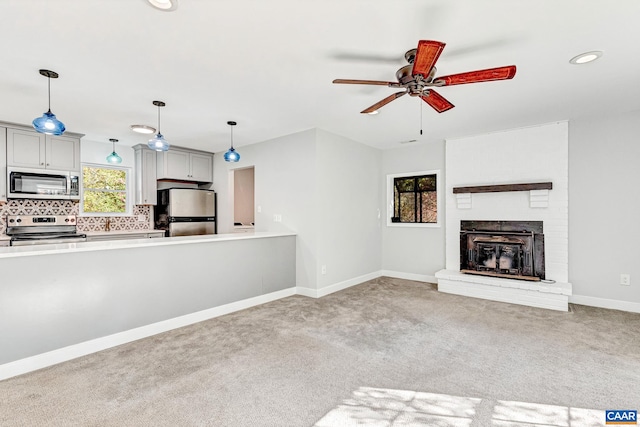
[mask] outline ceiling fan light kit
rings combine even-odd
[[[166,105],[163,101],[153,101],[153,105],[158,106],[158,128],[156,136],[148,141],[148,147],[156,151],[169,151],[170,145],[161,133],[160,128],[160,108]]]
[[[369,80],[335,79],[333,84],[357,84],[386,86],[403,90],[395,93],[385,98],[362,111],[363,114],[371,114],[392,101],[407,94],[413,97],[419,97],[436,111],[441,113],[449,110],[455,106],[431,87],[439,87],[491,81],[512,79],[516,73],[516,66],[512,65],[494,68],[461,73],[436,78],[437,69],[435,65],[445,46],[445,43],[431,40],[420,40],[416,49],[411,49],[405,53],[405,59],[410,63],[400,68],[396,73],[397,82]]]
[[[56,72],[40,68],[39,73],[48,78],[48,111],[41,116],[32,121],[32,125],[37,132],[52,135],[62,135],[66,129],[65,125],[60,121],[56,117],[51,111],[51,104],[50,83],[52,78],[56,79],[59,75]]]

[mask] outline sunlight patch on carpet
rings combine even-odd
[[[481,398],[453,396],[446,394],[364,387],[360,387],[352,396],[330,411],[316,423],[313,427],[347,427],[351,426],[384,427],[430,426],[445,427],[469,427],[473,424],[500,427],[594,427],[603,425],[605,413],[601,410],[568,407],[564,406],[500,400],[495,401]]]

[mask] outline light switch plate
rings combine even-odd
[[[139,214],[137,217],[138,222],[146,222],[147,220],[145,215],[143,214]]]

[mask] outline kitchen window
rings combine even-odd
[[[387,175],[388,209],[387,226],[419,227],[440,227],[440,188],[439,171],[422,171],[410,173]]]
[[[131,204],[129,194],[129,168],[83,164],[82,167],[82,189],[81,196],[80,213],[87,216],[96,215],[102,216],[115,215],[129,215],[131,212]]]

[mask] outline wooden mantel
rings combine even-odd
[[[522,191],[539,190],[552,190],[552,182],[541,182],[539,183],[529,183],[513,184],[491,185],[472,186],[464,187],[453,187],[453,194],[468,193],[477,193],[500,192]]]

